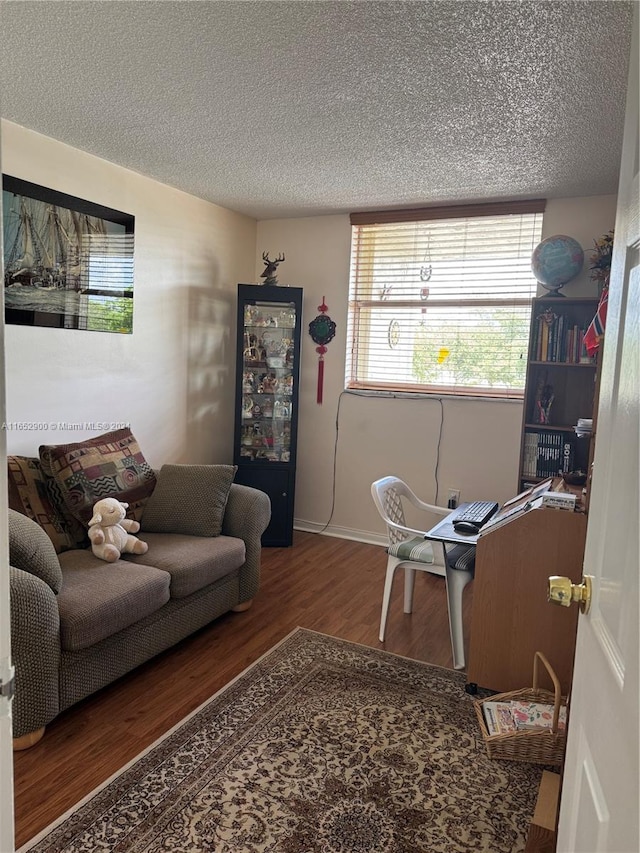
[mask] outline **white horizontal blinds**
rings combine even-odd
[[[81,290],[80,327],[92,330],[130,333],[132,329],[134,270],[134,233],[126,233],[123,226],[108,224],[114,231],[94,230],[82,234],[82,251],[84,263],[81,268]]]
[[[433,218],[407,219],[411,211],[401,212],[402,221],[358,222],[360,217],[376,219],[376,214],[354,214],[350,298],[351,359],[347,385],[352,388],[408,389],[493,396],[521,396],[523,390],[531,304],[537,286],[530,267],[532,251],[540,240],[544,202],[529,203],[533,210],[524,210],[522,201],[512,213],[506,205],[490,205],[486,215],[477,214],[478,207],[443,208],[443,218],[437,217],[437,209],[416,212]]]

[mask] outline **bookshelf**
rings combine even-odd
[[[585,297],[543,297],[534,300],[532,308],[524,399],[518,490],[563,472],[580,469],[588,471],[594,434],[578,437],[574,428],[580,418],[593,419],[596,393],[597,369],[596,360],[588,356],[583,344],[583,337],[597,309],[598,299]]]

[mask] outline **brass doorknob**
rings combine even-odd
[[[590,608],[592,592],[592,580],[591,576],[585,575],[580,584],[574,584],[570,578],[561,576],[550,576],[548,579],[548,601],[555,604],[567,607],[573,602],[578,602],[582,613],[588,613]]]

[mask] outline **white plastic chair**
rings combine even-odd
[[[465,665],[462,611],[462,596],[464,588],[473,578],[475,563],[475,546],[455,546],[447,548],[443,543],[429,542],[424,539],[424,532],[434,526],[438,519],[433,519],[421,530],[407,527],[401,499],[406,498],[418,509],[436,516],[444,517],[450,513],[449,509],[425,503],[418,498],[405,482],[396,477],[388,476],[374,482],[371,487],[374,503],[387,526],[389,542],[387,550],[388,556],[383,598],[379,637],[383,643],[395,569],[401,567],[405,569],[404,597],[404,613],[412,613],[413,591],[416,571],[425,571],[445,576],[451,642],[454,669],[463,669]]]

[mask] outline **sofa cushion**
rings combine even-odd
[[[9,507],[36,522],[44,531],[52,542],[57,553],[74,548],[76,544],[75,528],[70,525],[62,512],[57,507],[48,488],[49,480],[42,471],[39,459],[21,456],[9,456],[7,460],[8,464],[8,495]]]
[[[230,465],[170,465],[162,465],[153,493],[145,505],[141,521],[142,530],[157,533],[178,533],[195,536],[218,536],[221,532],[226,504],[237,467]]]
[[[102,498],[113,497],[130,505],[126,516],[139,521],[146,501],[153,490],[156,482],[155,474],[146,461],[135,438],[129,429],[125,428],[76,443],[64,445],[42,445],[39,450],[42,470],[56,481],[68,512],[83,525],[87,525],[92,515],[93,505]]]
[[[125,554],[123,558],[127,563],[150,563],[171,575],[170,594],[172,598],[183,598],[241,567],[245,561],[245,544],[243,540],[228,536],[210,537],[197,537],[181,534],[141,532],[137,536],[149,544],[149,552],[144,555]]]
[[[64,650],[75,651],[88,647],[130,626],[159,609],[169,600],[170,575],[160,569],[140,563],[134,566],[122,561],[107,563],[97,558],[89,550],[73,550],[60,555],[63,583],[58,599],[60,618],[61,646]]]
[[[8,510],[9,561],[12,566],[37,577],[48,585],[56,595],[60,591],[63,579],[58,557],[52,543],[43,530],[36,522],[13,509]]]

